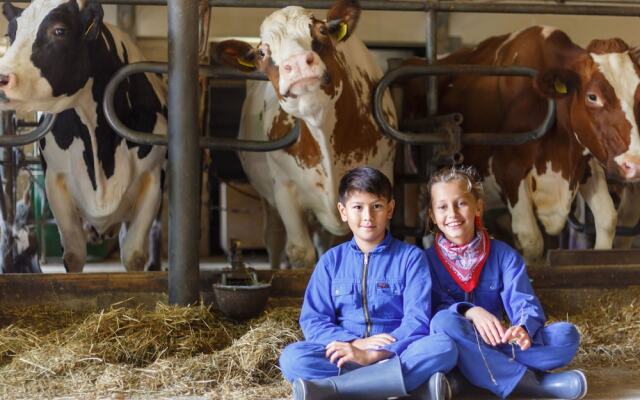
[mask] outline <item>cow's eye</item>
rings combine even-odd
[[[328,34],[328,30],[326,26],[324,25],[323,25],[319,28],[319,32],[323,35],[327,35]]]
[[[62,27],[58,27],[53,30],[54,35],[58,37],[61,37],[65,36],[66,32],[66,29]]]
[[[593,103],[597,103],[598,101],[598,96],[592,93],[589,93],[587,96],[588,101],[592,102]]]
[[[262,49],[258,49],[257,52],[258,58],[262,59],[263,57],[264,59],[265,54],[263,50]]]

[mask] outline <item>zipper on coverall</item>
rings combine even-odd
[[[369,315],[367,297],[367,284],[366,286],[369,258],[369,253],[364,253],[363,275],[362,280],[362,295],[363,309],[366,327],[365,333],[364,337],[369,337],[371,333],[371,323]]]

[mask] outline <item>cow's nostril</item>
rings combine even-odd
[[[0,86],[4,86],[8,84],[10,80],[9,76],[8,75],[4,75],[0,74]]]
[[[312,65],[314,61],[314,57],[313,53],[307,53],[306,57],[306,61],[308,65]]]

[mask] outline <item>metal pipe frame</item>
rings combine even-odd
[[[382,100],[385,92],[394,81],[400,78],[424,75],[476,74],[483,75],[534,77],[538,71],[525,67],[505,67],[470,65],[440,65],[412,66],[404,66],[388,72],[378,84],[374,93],[374,115],[383,132],[390,137],[401,142],[415,145],[446,144],[450,142],[449,130],[441,128],[438,132],[438,126],[434,126],[434,132],[412,133],[401,132],[389,124],[384,115],[382,108]],[[461,143],[468,145],[516,145],[525,143],[529,141],[539,139],[551,126],[555,117],[555,101],[548,98],[547,113],[543,121],[539,127],[530,131],[510,134],[506,133],[465,133],[461,138]],[[462,116],[458,114],[451,114],[447,116],[439,116],[440,120],[444,120],[445,124],[451,128],[451,124],[459,125],[462,121]]]
[[[170,179],[169,206],[169,272],[168,276],[170,304],[185,305],[196,304],[199,300],[199,265],[200,177],[201,151],[199,147],[198,108],[198,0],[168,0],[168,42],[169,76],[168,121],[169,132],[168,139],[168,170]]]
[[[0,147],[4,147],[23,146],[34,142],[42,138],[45,134],[49,132],[55,122],[56,118],[56,114],[46,114],[42,121],[40,121],[35,129],[25,134],[15,135],[0,135]],[[3,123],[11,123],[14,127],[17,125],[13,119],[9,120],[3,119]]]
[[[132,142],[147,145],[168,145],[167,132],[153,134],[132,130],[125,126],[116,114],[114,102],[115,93],[119,84],[130,75],[147,72],[152,73],[168,73],[168,63],[144,62],[129,64],[119,69],[106,86],[103,101],[103,108],[107,122],[119,135]],[[230,138],[199,137],[199,147],[223,150],[262,152],[278,150],[289,146],[297,141],[300,131],[300,124],[298,119],[290,132],[278,139],[265,141]],[[266,76],[260,73],[247,74],[227,67],[205,66],[198,67],[200,75],[215,79],[244,79],[267,80]]]
[[[606,2],[582,1],[580,3],[591,3],[587,5],[583,4],[551,3],[540,2],[530,3],[483,3],[471,1],[461,1],[447,0],[436,3],[412,1],[396,1],[378,0],[368,1],[361,1],[361,7],[365,10],[398,11],[420,11],[425,12],[431,10],[446,12],[485,13],[530,14],[625,16],[640,16],[640,6],[612,5],[601,5]],[[329,0],[210,0],[208,2],[210,7],[274,8],[280,8],[292,5],[296,5],[311,9],[328,9],[334,2]],[[99,0],[103,4],[126,5],[167,5],[167,0]],[[14,3],[26,3],[30,0],[13,0]],[[630,0],[623,0],[618,3],[635,4]]]

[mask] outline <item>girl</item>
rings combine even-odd
[[[524,261],[516,251],[504,243],[490,238],[480,221],[483,209],[482,187],[477,174],[472,168],[448,167],[437,172],[431,177],[428,187],[430,202],[429,220],[438,226],[434,245],[426,251],[431,271],[434,316],[431,323],[431,333],[445,333],[455,341],[459,350],[458,369],[471,384],[484,388],[503,398],[513,393],[529,397],[580,399],[587,394],[587,380],[581,371],[574,370],[550,374],[544,371],[566,366],[576,354],[579,343],[579,334],[572,324],[561,322],[545,326],[545,315],[528,279]],[[512,326],[502,326],[505,312]],[[460,386],[452,382],[452,387]]]

